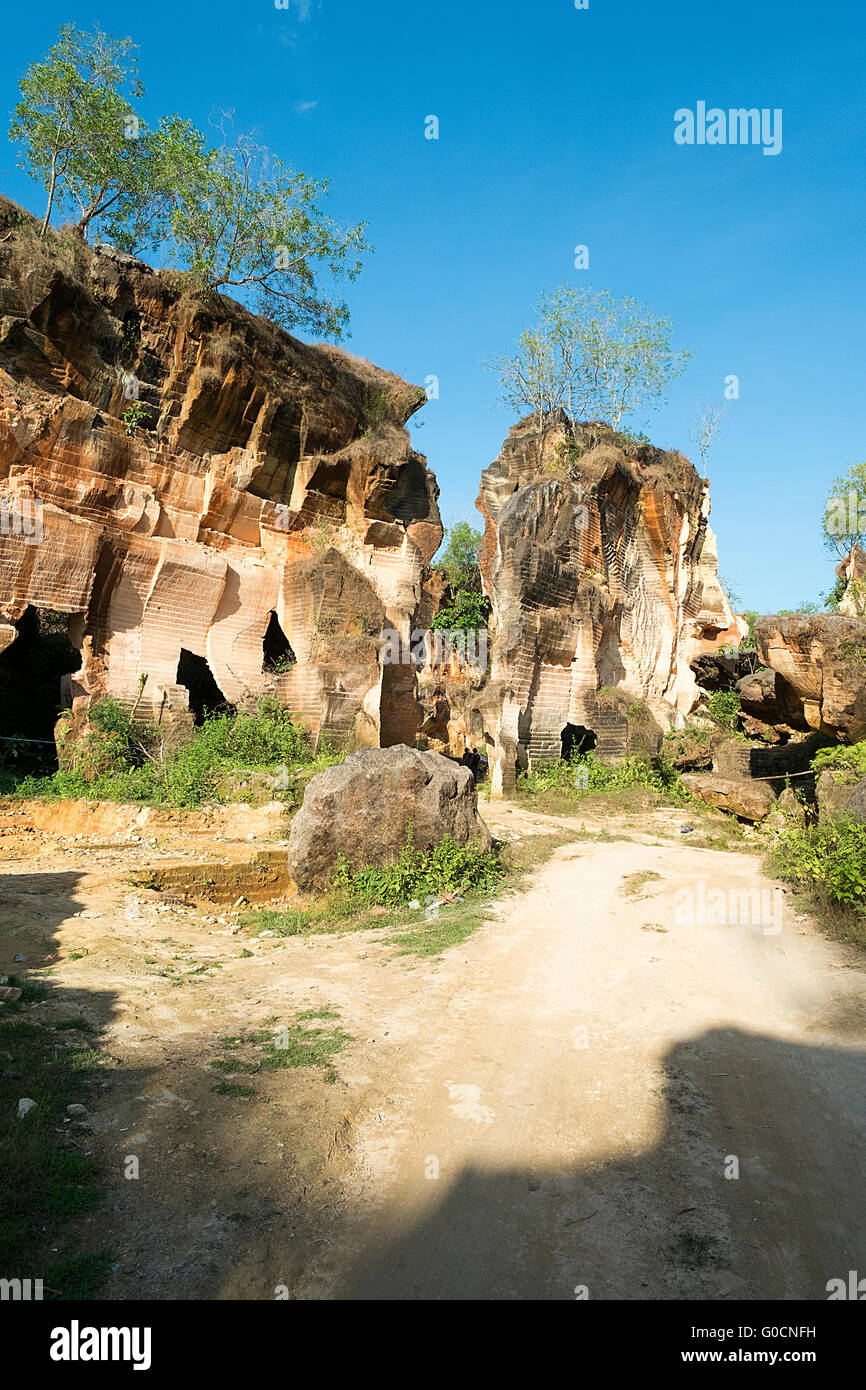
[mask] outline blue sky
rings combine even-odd
[[[21,71],[50,45],[64,20],[136,39],[149,119],[174,109],[203,127],[216,107],[234,108],[237,121],[299,170],[333,180],[328,210],[345,223],[366,218],[375,253],[347,295],[353,313],[349,349],[418,383],[435,373],[441,393],[416,418],[412,437],[438,475],[446,520],[472,519],[480,471],[495,457],[512,418],[496,401],[497,384],[481,362],[510,351],[542,291],[563,282],[631,295],[668,314],[693,358],[664,407],[632,422],[657,443],[695,453],[689,441],[694,400],[723,400],[725,377],[735,373],[741,386],[708,461],[722,570],[747,605],[766,612],[816,598],[832,583],[832,564],[818,534],[824,499],[835,476],[866,456],[865,181],[866,121],[862,66],[866,22],[861,2],[792,6],[779,0],[730,0],[723,6],[596,0],[579,12],[571,0],[412,3],[406,0],[293,0],[285,11],[269,0],[152,2],[145,8],[45,1],[6,10],[0,68],[4,111],[12,110]],[[753,146],[677,146],[673,112],[701,101],[720,107],[782,108],[784,148],[776,158]],[[42,191],[15,168],[15,154],[4,141],[0,149],[1,191],[38,211]],[[573,268],[575,245],[589,246],[590,270]],[[425,116],[439,118],[439,140],[424,139]]]

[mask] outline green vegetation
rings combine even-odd
[[[739,695],[735,689],[713,691],[710,695],[707,704],[708,712],[711,718],[719,725],[734,732],[738,730],[741,713],[741,705]]]
[[[483,595],[481,575],[477,554],[483,534],[470,526],[468,522],[462,521],[447,529],[448,544],[436,567],[444,576],[451,591],[450,596],[434,617],[431,628],[466,631],[475,630],[486,626],[490,611],[490,601]]]
[[[490,602],[483,594],[465,591],[458,591],[451,601],[443,604],[434,617],[431,625],[433,630],[466,631],[473,631],[486,627],[490,611]]]
[[[310,1009],[298,1013],[287,1026],[252,1031],[220,1039],[226,1056],[215,1059],[211,1064],[215,1069],[226,1074],[258,1074],[281,1069],[323,1068],[326,1082],[333,1083],[339,1078],[331,1060],[354,1039],[339,1026],[339,1014],[330,1008],[320,1010]],[[255,1089],[241,1083],[221,1082],[213,1086],[213,1091],[219,1094],[236,1097],[250,1097],[256,1094]]]
[[[806,828],[783,831],[769,856],[771,871],[806,890],[820,920],[833,934],[866,946],[866,824],[842,815]]]
[[[260,700],[255,713],[213,713],[196,730],[176,732],[134,721],[118,702],[108,698],[92,706],[73,748],[63,751],[64,768],[48,776],[27,776],[21,779],[9,772],[0,775],[0,792],[21,797],[73,798],[192,807],[220,799],[218,782],[220,774],[241,769],[275,772],[274,797],[298,805],[307,782],[317,772],[342,760],[343,753],[327,746],[315,754],[305,732],[272,696]]]
[[[25,71],[9,134],[19,151],[18,164],[45,189],[47,201],[40,235],[46,236],[54,210],[71,206],[81,213],[75,231],[83,239],[93,224],[112,244],[132,253],[164,248],[205,295],[222,289],[254,295],[257,308],[285,328],[304,327],[319,336],[339,338],[348,325],[348,306],[325,292],[316,274],[322,265],[333,278],[355,279],[361,269],[360,255],[368,250],[362,222],[343,231],[320,207],[329,185],[285,167],[278,158],[248,135],[236,131],[230,114],[222,114],[219,145],[211,147],[202,131],[177,114],[164,116],[150,129],[133,106],[145,93],[137,74],[134,42],[64,24],[48,54]]]
[[[18,1017],[23,1007],[44,995],[41,987],[10,977],[9,983],[23,989],[20,1000],[4,1004],[0,1026],[0,1268],[9,1276],[44,1279],[47,1298],[92,1298],[110,1273],[111,1257],[105,1254],[85,1254],[52,1263],[43,1256],[47,1245],[56,1238],[58,1228],[69,1219],[96,1206],[100,1199],[96,1162],[64,1142],[65,1106],[85,1101],[91,1080],[105,1064],[105,1056],[94,1047],[86,1022],[70,1019],[56,1029]],[[17,1118],[17,1101],[25,1095],[37,1104],[24,1118]]]
[[[416,849],[411,831],[394,865],[380,869],[368,867],[354,871],[342,855],[333,886],[345,893],[350,904],[365,908],[376,905],[395,907],[414,898],[422,899],[428,895],[479,893],[490,891],[504,871],[497,853],[472,845],[457,845],[448,835],[430,850]]]
[[[659,794],[669,802],[681,804],[688,800],[688,794],[668,756],[664,753],[656,757],[633,755],[610,764],[600,761],[592,751],[586,754],[562,759],[555,763],[541,765],[519,775],[517,782],[517,795],[536,797],[540,794],[554,792],[576,802],[597,793],[617,793],[630,788],[643,788]]]
[[[866,532],[863,528],[866,514],[866,461],[851,466],[846,473],[835,479],[827,498],[822,523],[822,535],[826,546],[837,558],[846,559],[855,545],[866,549]],[[831,597],[841,597],[838,588]]]
[[[826,770],[834,773],[836,781],[844,783],[854,783],[866,776],[866,740],[852,745],[843,745],[819,750],[811,762],[816,774]]]
[[[635,872],[624,877],[619,891],[625,896],[640,898],[646,896],[643,891],[647,884],[662,881],[662,876],[655,871],[646,870]]]
[[[149,409],[138,400],[132,400],[124,410],[121,417],[124,422],[127,436],[131,436],[137,427],[143,423],[151,413]]]

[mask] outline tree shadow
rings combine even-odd
[[[866,1266],[862,1164],[866,1119],[863,1052],[836,1046],[805,1046],[722,1028],[678,1044],[667,1053],[661,1097],[666,1109],[663,1134],[654,1149],[632,1160],[591,1162],[565,1170],[488,1172],[468,1167],[451,1182],[425,1219],[400,1234],[390,1231],[380,1212],[358,1254],[338,1275],[333,1296],[339,1299],[427,1300],[692,1299],[826,1299],[828,1280]]]

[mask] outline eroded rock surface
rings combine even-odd
[[[208,680],[233,705],[272,691],[313,729],[349,733],[360,745],[412,740],[420,719],[412,670],[383,668],[379,639],[385,625],[408,639],[421,595],[421,575],[442,537],[435,480],[411,445],[404,423],[424,399],[423,391],[334,347],[305,345],[227,299],[194,295],[177,275],[61,237],[42,247],[27,215],[0,199],[0,500],[6,522],[0,532],[0,647],[16,639],[15,623],[31,605],[68,613],[70,635],[82,658],[71,687],[76,705],[107,693],[161,719],[184,716]]]
[[[764,616],[755,627],[760,660],[784,679],[801,703],[803,718],[808,727],[847,742],[856,742],[866,737],[866,620],[839,614]]]
[[[288,852],[289,873],[301,889],[329,886],[343,854],[352,870],[394,863],[410,834],[417,849],[428,850],[448,835],[457,844],[473,843],[487,850],[491,844],[491,834],[479,815],[473,777],[470,769],[438,754],[402,746],[378,750],[364,749],[310,779],[302,805],[292,821]]]
[[[601,756],[629,752],[629,713],[638,708],[656,722],[656,737],[696,707],[700,692],[689,661],[745,637],[748,626],[733,613],[718,582],[715,538],[708,524],[709,498],[706,485],[683,455],[633,443],[603,425],[580,425],[572,436],[564,416],[556,416],[540,434],[531,416],[512,429],[498,459],[483,473],[478,503],[486,525],[481,561],[485,587],[493,606],[492,686],[484,693],[487,736],[494,744],[493,793],[509,788],[514,761],[559,758],[565,729],[591,730]]]

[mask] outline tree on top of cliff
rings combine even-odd
[[[14,109],[9,138],[22,147],[18,165],[43,185],[48,196],[41,232],[47,229],[55,204],[73,203],[79,210],[78,229],[84,236],[92,219],[107,214],[124,194],[141,193],[142,153],[138,140],[140,125],[129,99],[141,96],[131,38],[115,39],[96,29],[94,34],[86,33],[67,23],[60,28],[58,40],[43,60],[31,64],[20,81],[21,99]]]
[[[155,244],[165,225],[168,239],[179,259],[206,290],[250,290],[261,313],[286,328],[301,326],[323,336],[340,338],[350,317],[345,303],[325,293],[317,271],[324,265],[333,277],[355,278],[361,270],[360,254],[367,249],[364,222],[343,231],[319,206],[329,184],[291,170],[250,136],[237,132],[230,113],[220,119],[221,147],[208,149],[205,137],[193,125],[175,116],[164,119],[148,141],[151,197],[129,237]]]
[[[218,123],[219,145],[212,148],[203,132],[178,115],[164,116],[152,130],[134,112],[130,99],[144,94],[136,73],[133,42],[64,25],[46,57],[30,66],[21,81],[21,96],[10,127],[10,138],[21,146],[19,165],[45,186],[48,197],[41,232],[46,233],[54,209],[71,202],[80,212],[77,230],[85,238],[92,222],[108,240],[129,253],[164,247],[203,289],[252,297],[256,309],[286,329],[304,328],[321,337],[341,338],[349,318],[346,303],[326,290],[319,277],[323,268],[334,278],[354,279],[361,270],[360,255],[367,247],[364,222],[342,230],[320,207],[329,185],[287,168],[253,137],[237,132],[232,115],[223,113]]]
[[[537,324],[520,335],[516,356],[496,359],[486,365],[499,376],[505,403],[522,411],[529,406],[542,429],[545,415],[563,409],[572,423],[597,418],[618,428],[624,416],[657,403],[671,382],[679,376],[691,354],[672,351],[672,322],[629,297],[618,299],[606,291],[560,286],[555,292],[543,296],[537,308]]]

